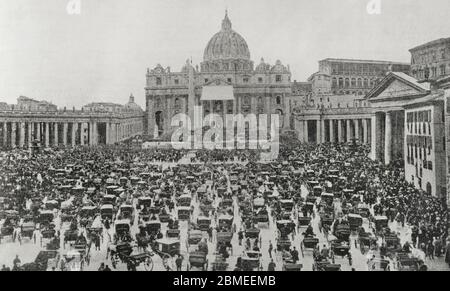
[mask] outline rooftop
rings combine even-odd
[[[327,61],[332,62],[351,63],[371,64],[387,64],[392,65],[390,64],[399,65],[410,65],[409,63],[397,62],[387,61],[371,60],[367,60],[349,59],[329,58],[319,61],[322,62]]]
[[[432,47],[437,45],[440,44],[446,43],[450,43],[450,38],[442,38],[432,41],[426,43],[415,47],[409,50],[411,52],[412,52],[423,49],[428,47]]]

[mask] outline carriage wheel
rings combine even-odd
[[[145,259],[144,264],[144,269],[147,271],[152,271],[153,269],[153,261],[151,257],[149,256]]]

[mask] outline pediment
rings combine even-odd
[[[419,90],[413,87],[398,80],[393,80],[379,95],[370,99],[387,99],[415,95],[423,93]]]
[[[426,86],[417,82],[412,78],[408,76],[400,76],[395,73],[392,73],[386,77],[367,95],[367,99],[371,102],[390,101],[396,101],[413,99],[419,97],[429,94],[430,90],[426,88]]]

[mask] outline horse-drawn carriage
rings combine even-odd
[[[203,232],[199,230],[194,230],[192,229],[188,231],[187,246],[188,250],[192,245],[197,245],[202,241],[203,237]]]
[[[100,216],[102,220],[104,220],[108,219],[109,221],[113,221],[115,212],[114,210],[114,206],[111,204],[104,204],[106,205],[102,205],[100,209]]]
[[[341,271],[341,265],[337,264],[334,264],[331,262],[326,258],[322,258],[320,259],[315,259],[314,262],[313,267],[313,271],[322,271],[326,272]]]
[[[15,232],[15,228],[17,224],[18,220],[15,218],[11,217],[11,215],[8,215],[4,220],[2,224],[1,223],[0,236],[0,243],[3,238],[8,237],[10,236],[14,242],[15,237],[14,236]]]
[[[215,260],[212,264],[212,270],[215,271],[226,271],[229,265],[223,257],[222,255],[218,254],[215,256]]]
[[[47,225],[53,222],[54,218],[54,214],[53,211],[47,210],[42,210],[39,212],[39,216],[38,220],[41,225]]]
[[[283,211],[287,212],[291,212],[293,210],[294,206],[294,201],[291,199],[282,199],[284,200],[280,200],[280,206]]]
[[[190,220],[191,214],[192,209],[189,207],[178,207],[177,211],[178,216],[178,220]]]
[[[401,253],[397,253],[396,257],[397,267],[398,271],[420,271],[423,264],[423,261],[407,253],[403,253],[399,252]]]
[[[285,250],[289,250],[291,245],[291,242],[288,236],[293,232],[295,232],[295,223],[292,221],[285,220],[284,220],[277,221],[278,236],[277,241],[277,250],[280,251]]]
[[[189,253],[189,263],[187,266],[187,271],[189,271],[193,268],[200,268],[203,270],[201,271],[206,271],[208,268],[208,264],[207,253],[206,253],[202,251],[195,251]]]
[[[131,241],[131,226],[129,220],[118,220],[114,222],[115,231],[113,241],[116,243],[120,241],[121,242],[127,242]]]
[[[161,222],[157,220],[151,220],[147,222],[145,222],[144,228],[147,234],[155,237],[160,233],[161,229]]]
[[[211,225],[211,218],[207,217],[201,216],[197,218],[197,226],[199,230],[204,231],[208,231]]]
[[[158,253],[164,257],[165,256],[173,257],[180,254],[180,241],[177,239],[158,239],[160,240],[156,240],[156,248],[153,250]]]
[[[49,225],[42,228],[40,230],[40,246],[42,247],[44,240],[46,241],[50,241],[56,238],[56,231],[54,225]]]
[[[363,224],[363,220],[362,216],[361,216],[357,214],[348,214],[347,216],[351,232],[352,231],[357,231]]]
[[[388,226],[388,218],[385,216],[376,216],[372,218],[374,219],[373,220],[375,233],[378,235],[382,235],[384,232],[384,231]]]
[[[362,254],[363,254],[374,245],[376,245],[377,239],[374,235],[368,232],[367,232],[362,228],[361,228],[358,233],[358,237],[356,241],[355,239],[355,247],[358,247],[358,244]]]
[[[245,236],[246,238],[255,239],[259,238],[260,233],[260,229],[256,228],[257,227],[253,227],[245,229]]]
[[[20,234],[22,238],[28,238],[29,240],[33,239],[36,228],[36,224],[32,221],[27,221],[22,224]]]
[[[136,205],[137,209],[147,208],[150,208],[152,204],[152,198],[150,197],[143,196],[138,198],[137,207]]]
[[[384,235],[383,242],[385,247],[385,251],[382,255],[388,256],[392,258],[396,257],[395,256],[402,248],[401,244],[400,239],[395,233],[389,233]]]
[[[177,201],[177,205],[181,207],[190,207],[191,205],[192,198],[191,195],[185,194],[180,196]]]
[[[245,271],[260,271],[263,269],[261,261],[261,256],[263,255],[259,252],[251,251],[246,251],[243,256],[239,257],[237,263],[237,267],[242,270]]]

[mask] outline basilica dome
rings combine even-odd
[[[206,62],[220,60],[235,59],[246,60],[250,60],[250,54],[248,46],[244,38],[232,29],[232,25],[227,13],[226,14],[224,19],[222,22],[222,27],[221,31],[215,34],[209,42],[204,52],[204,61]]]

